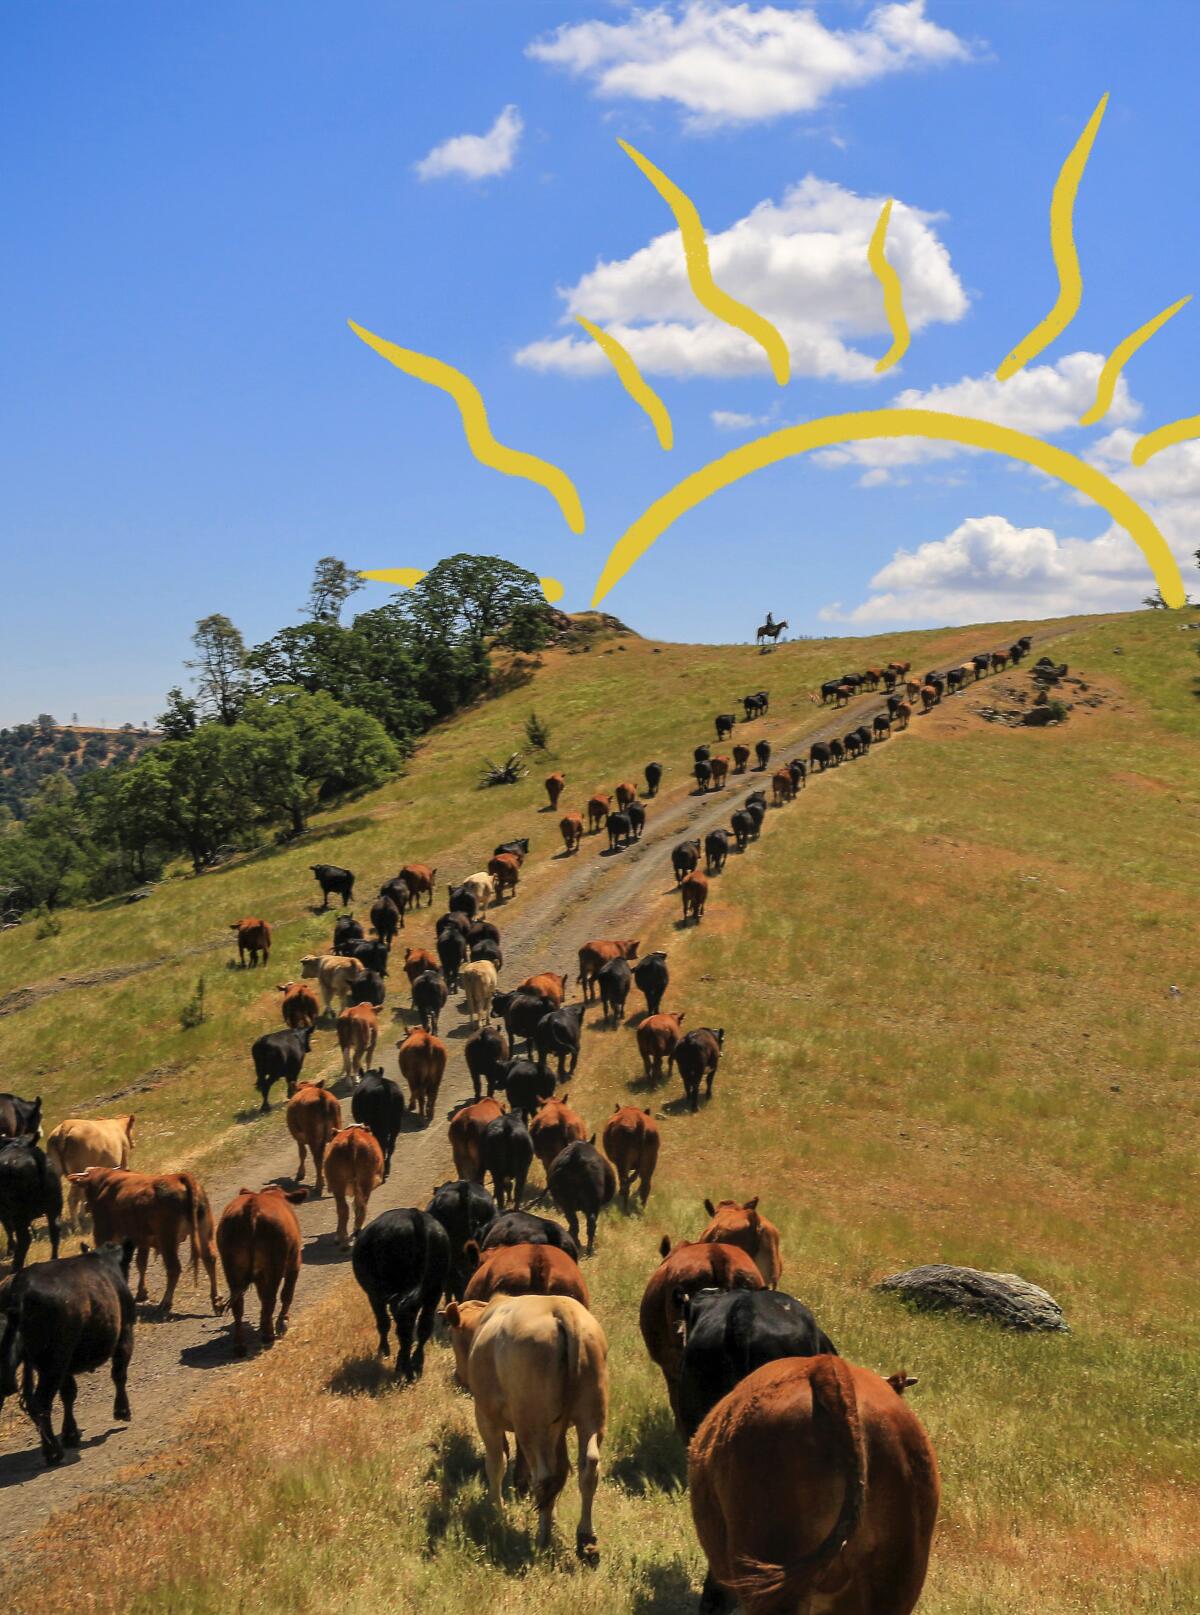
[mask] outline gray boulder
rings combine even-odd
[[[880,1291],[896,1294],[923,1310],[960,1312],[964,1315],[989,1319],[1014,1330],[1061,1332],[1070,1330],[1060,1306],[1046,1291],[1014,1274],[995,1273],[946,1264],[929,1264],[887,1277],[876,1286]]]

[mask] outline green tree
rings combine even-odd
[[[184,664],[196,675],[198,703],[205,716],[214,718],[227,727],[235,723],[246,695],[245,659],[246,651],[242,635],[229,618],[221,614],[213,614],[198,621],[192,639],[197,656]]]
[[[306,609],[310,618],[316,622],[338,624],[344,606],[349,597],[364,587],[364,581],[355,570],[336,557],[326,555],[316,563]]]
[[[195,732],[199,721],[199,707],[197,701],[185,695],[178,685],[168,690],[166,710],[156,718],[156,725],[167,740],[183,739]]]

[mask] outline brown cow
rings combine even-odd
[[[627,781],[621,781],[615,788],[615,793],[618,809],[623,810],[636,800],[638,795],[638,789],[635,783]]]
[[[837,1356],[787,1357],[766,1364],[742,1380],[704,1419],[689,1448],[689,1490],[696,1531],[709,1565],[700,1609],[724,1609],[732,1595],[745,1615],[821,1610],[821,1615],[911,1615],[923,1588],[941,1492],[936,1460],[927,1434],[902,1397],[907,1375],[886,1380]]]
[[[610,960],[620,958],[632,961],[637,958],[639,941],[594,940],[586,943],[579,949],[579,983],[582,987],[585,1002],[594,998],[595,978],[602,966]]]
[[[383,1151],[369,1128],[359,1123],[352,1123],[336,1134],[329,1142],[325,1160],[326,1177],[337,1208],[336,1242],[342,1248],[350,1247],[349,1220],[349,1203],[354,1202],[354,1237],[361,1232],[370,1195],[383,1180],[385,1164]]]
[[[682,901],[682,917],[685,924],[692,917],[697,923],[703,918],[708,892],[708,878],[698,870],[690,873],[680,884],[680,890]]]
[[[289,1099],[285,1113],[288,1130],[298,1147],[299,1157],[295,1180],[297,1184],[304,1180],[306,1165],[306,1151],[311,1150],[315,1171],[315,1194],[320,1197],[324,1189],[324,1159],[329,1142],[342,1126],[342,1111],[338,1099],[326,1090],[324,1078],[316,1081],[301,1079],[297,1083],[294,1095]]]
[[[440,962],[437,956],[426,949],[406,947],[403,968],[411,986],[419,975],[428,970],[440,971]]]
[[[746,772],[751,753],[750,748],[743,744],[736,744],[733,748],[734,773],[741,774]]]
[[[1006,668],[1008,660],[1008,653],[1003,651],[990,653],[990,665],[993,672],[1004,670]]]
[[[729,771],[729,758],[717,756],[710,759],[710,782],[713,789],[725,788]]]
[[[286,1332],[288,1316],[302,1262],[300,1227],[291,1205],[307,1198],[305,1189],[285,1190],[274,1184],[256,1193],[243,1187],[225,1209],[216,1230],[216,1241],[229,1292],[229,1306],[234,1324],[234,1352],[244,1356],[243,1310],[245,1294],[252,1282],[257,1290],[261,1308],[259,1335],[265,1348]],[[273,1318],[277,1296],[280,1304],[278,1318]]]
[[[419,1028],[413,1028],[404,1040],[398,1043],[400,1072],[408,1084],[412,1108],[420,1114],[427,1125],[431,1123],[447,1061],[447,1047],[438,1037]]]
[[[565,849],[568,854],[576,852],[581,844],[584,832],[583,818],[578,812],[569,812],[561,818],[559,827],[564,843]]]
[[[483,1184],[485,1171],[482,1159],[482,1138],[488,1125],[504,1113],[504,1107],[494,1098],[488,1097],[464,1106],[453,1113],[448,1130],[455,1171],[459,1179]]]
[[[437,868],[418,863],[411,863],[403,866],[397,878],[407,886],[414,907],[422,893],[426,896],[428,905],[432,906],[434,885],[437,872]]]
[[[790,770],[786,768],[781,768],[772,775],[772,788],[774,805],[779,806],[793,799],[796,794]]]
[[[80,1191],[93,1221],[95,1245],[132,1240],[136,1247],[138,1284],[135,1301],[147,1301],[146,1266],[152,1250],[161,1256],[166,1273],[166,1289],[160,1305],[162,1313],[169,1316],[181,1271],[178,1250],[180,1243],[190,1242],[193,1283],[202,1261],[208,1276],[212,1309],[218,1315],[224,1307],[217,1290],[213,1221],[208,1198],[196,1177],[189,1172],[152,1175],[117,1168],[92,1166],[81,1172],[70,1174],[70,1182]]]
[[[315,1026],[320,1014],[320,1006],[317,997],[306,984],[289,982],[278,986],[277,990],[283,994],[281,1009],[284,1024],[292,1030]]]
[[[679,1328],[689,1298],[697,1291],[705,1288],[762,1290],[762,1278],[750,1257],[738,1247],[702,1242],[680,1242],[673,1247],[665,1235],[659,1249],[662,1259],[647,1283],[640,1306],[639,1327],[650,1358],[662,1371],[673,1411],[683,1352]]]
[[[643,1207],[648,1200],[661,1142],[661,1133],[649,1110],[641,1110],[634,1106],[617,1104],[603,1131],[602,1142],[604,1150],[617,1172],[623,1210],[629,1211],[629,1194],[634,1178],[638,1178],[638,1192]]]
[[[239,956],[239,967],[245,967],[246,953],[250,953],[250,967],[256,967],[261,952],[264,968],[269,962],[271,943],[271,928],[268,923],[260,919],[249,917],[232,924],[230,928],[235,931]]]
[[[487,866],[487,873],[494,880],[497,900],[502,900],[506,892],[515,892],[519,881],[520,858],[512,853],[495,854]]]
[[[928,713],[939,702],[940,698],[937,688],[933,685],[925,684],[920,687],[920,696],[923,712]]]
[[[911,661],[892,661],[888,663],[888,670],[893,672],[900,676],[906,675],[911,669]]]
[[[655,1015],[645,1017],[638,1025],[636,1034],[638,1049],[643,1061],[644,1075],[646,1080],[662,1081],[664,1074],[664,1061],[668,1072],[671,1057],[680,1038],[684,1012],[673,1013],[661,1012]]]
[[[915,703],[920,697],[923,686],[921,681],[910,679],[905,683],[906,694],[910,702]]]
[[[479,1262],[467,1284],[463,1300],[487,1302],[497,1295],[568,1295],[590,1310],[590,1292],[577,1263],[566,1251],[543,1244],[520,1244],[496,1247],[482,1252],[473,1240],[465,1246],[468,1259],[475,1257]]]
[[[899,729],[906,730],[913,711],[911,704],[906,701],[898,704],[894,716],[894,721]]]
[[[598,833],[603,826],[611,807],[612,797],[608,794],[598,792],[588,799],[586,807],[588,832]]]
[[[131,1114],[113,1119],[67,1119],[57,1125],[46,1139],[44,1152],[56,1165],[64,1179],[91,1166],[127,1168],[134,1145],[133,1134],[135,1117]],[[83,1194],[73,1183],[68,1196],[67,1219],[76,1221]]]
[[[528,1125],[535,1153],[547,1174],[555,1157],[572,1141],[588,1137],[586,1122],[567,1104],[568,1095],[564,1094],[562,1100],[545,1099]]]
[[[549,801],[549,808],[551,812],[556,810],[559,798],[565,785],[565,775],[561,772],[555,772],[546,777],[544,784]]]
[[[553,1001],[555,1007],[561,1007],[564,1000],[568,979],[567,975],[556,975],[547,971],[527,978],[518,985],[518,992],[526,990],[537,993]]]
[[[707,1198],[703,1204],[711,1220],[700,1236],[701,1241],[734,1245],[744,1250],[754,1261],[767,1288],[777,1290],[782,1271],[782,1263],[779,1232],[776,1226],[758,1212],[758,1196],[743,1204],[730,1200],[722,1200],[715,1206]]]
[[[343,1076],[351,1078],[354,1085],[360,1082],[363,1070],[371,1068],[379,1033],[378,1019],[374,1007],[366,1002],[348,1007],[339,1014],[336,1024],[337,1037],[343,1060]]]

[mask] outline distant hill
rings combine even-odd
[[[62,775],[74,782],[91,771],[134,758],[161,738],[160,733],[127,725],[119,729],[108,729],[59,725],[45,715],[34,722],[0,729],[0,806],[6,807],[17,819],[23,818],[44,779]]]

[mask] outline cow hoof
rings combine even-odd
[[[122,1422],[131,1422],[132,1416],[131,1409],[128,1401],[126,1401],[114,1407],[114,1417]]]
[[[593,1567],[597,1566],[601,1560],[595,1536],[577,1533],[576,1552],[581,1561]]]
[[[77,1428],[70,1431],[64,1431],[61,1438],[61,1441],[64,1448],[79,1448],[82,1444],[82,1438],[80,1430]]]
[[[59,1445],[54,1448],[48,1448],[43,1447],[43,1453],[47,1467],[55,1467],[62,1463],[64,1455],[63,1449]]]

